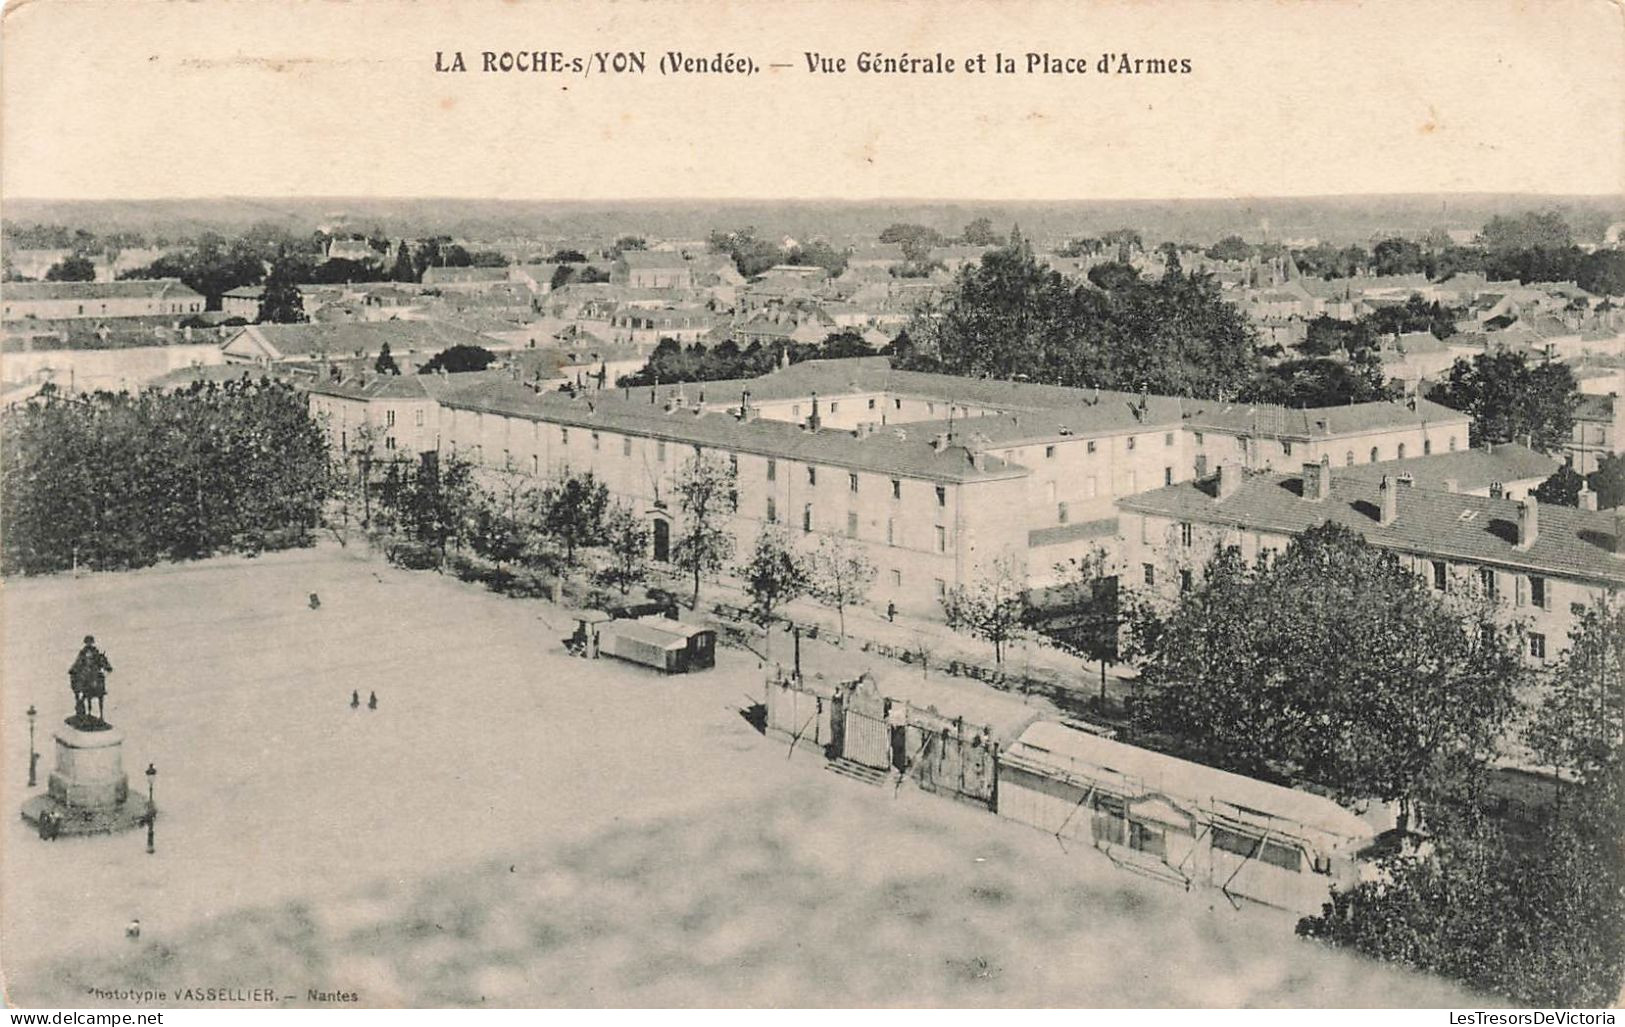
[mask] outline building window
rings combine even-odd
[[[1397,445],[1397,458],[1402,460],[1406,458],[1406,446],[1403,442]]]
[[[1432,444],[1430,439],[1424,439],[1423,444],[1423,455],[1431,455],[1432,451]]]
[[[1292,456],[1293,450],[1293,443],[1290,441],[1282,441],[1281,446],[1283,455],[1288,457]]]
[[[1057,520],[1059,524],[1067,524],[1069,520],[1068,503],[1062,502],[1057,505]]]
[[[895,523],[893,519],[888,518],[886,524],[886,542],[888,546],[895,545]]]
[[[1136,448],[1137,438],[1131,435],[1126,438],[1126,449],[1132,451]]]
[[[792,405],[792,416],[799,419],[801,411],[801,408],[799,404]]]
[[[1433,589],[1443,592],[1447,590],[1448,574],[1447,564],[1443,561],[1435,560],[1431,561]]]
[[[902,584],[902,578],[901,571],[894,568],[891,572],[891,580],[893,587],[901,588]]]
[[[893,499],[900,499],[901,495],[901,480],[895,478],[891,480],[891,488]]]
[[[734,453],[729,453],[729,460],[730,473],[736,480],[738,473],[738,455]]]
[[[899,398],[894,398],[894,409],[901,410],[902,408],[902,400]]]
[[[765,520],[769,523],[776,523],[777,520],[775,500],[771,497],[767,497],[766,503]]]
[[[766,465],[766,480],[771,481],[776,481],[776,460],[772,458],[768,458]]]
[[[927,414],[934,414],[935,410],[934,403],[932,402],[927,402]]]
[[[1131,469],[1126,472],[1126,492],[1133,493],[1136,489],[1137,474],[1135,470]]]
[[[630,457],[632,449],[632,441],[630,437],[623,437],[623,456]]]
[[[394,427],[396,420],[396,412],[392,409],[390,409],[385,412],[386,427]]]
[[[1053,459],[1055,455],[1055,451],[1056,447],[1053,445],[1047,445],[1045,448],[1044,455],[1045,459]]]
[[[1345,464],[1352,467],[1355,463],[1355,455],[1353,449],[1346,452]]]
[[[1181,593],[1185,593],[1190,591],[1193,585],[1193,575],[1191,570],[1187,569],[1181,569],[1179,573],[1180,582],[1179,587]]]
[[[1497,597],[1496,574],[1491,568],[1484,568],[1480,570],[1480,579],[1485,595],[1492,600]]]
[[[804,505],[803,516],[803,531],[809,533],[812,531],[813,519],[813,505],[809,503]]]
[[[1173,432],[1167,432],[1164,437],[1165,446],[1172,447],[1174,444],[1175,437]]]
[[[423,427],[425,423],[425,412],[421,409],[415,410],[415,426],[419,427]]]
[[[1379,461],[1379,452],[1378,447],[1371,447],[1369,455],[1369,461],[1374,463]]]
[[[1164,472],[1164,486],[1173,484],[1174,468],[1171,466],[1166,466]]]
[[[511,471],[513,468],[512,459],[510,450],[505,448],[503,451],[503,462],[502,466],[505,471]]]
[[[591,433],[591,447],[593,451],[600,451],[600,434],[595,431]]]
[[[530,472],[532,476],[539,476],[539,457],[536,455],[531,455],[531,461]]]
[[[858,517],[857,513],[853,511],[848,511],[847,516],[846,533],[848,538],[856,538],[858,533]]]
[[[1097,450],[1097,441],[1092,439],[1087,441],[1086,446],[1086,452],[1089,454],[1094,454]]]
[[[946,503],[946,492],[945,487],[938,485],[935,490],[938,507],[945,507]]]
[[[849,473],[849,492],[856,494],[859,490],[859,476],[855,473]]]
[[[1542,577],[1532,575],[1529,579],[1530,600],[1532,605],[1542,610],[1549,609],[1549,596],[1546,580]]]
[[[831,401],[830,406],[830,413],[833,414],[838,411],[838,402],[834,401]]]
[[[1150,563],[1144,563],[1142,566],[1144,584],[1149,587],[1154,587],[1156,583],[1156,574],[1154,565]]]
[[[817,486],[817,468],[809,465],[807,469],[807,481],[809,486]]]
[[[396,447],[396,439],[392,436],[386,436],[385,441],[385,446],[386,450],[394,450]]]
[[[876,400],[872,398],[867,400],[867,409],[872,410],[876,409]]]
[[[1191,522],[1182,522],[1180,525],[1180,532],[1181,544],[1184,548],[1192,546],[1193,526]]]
[[[1204,435],[1201,431],[1193,432],[1194,442],[1197,447],[1202,447],[1204,444]]]
[[[1530,656],[1534,658],[1544,660],[1546,657],[1546,639],[1544,635],[1539,633],[1531,633],[1529,636]]]
[[[935,528],[936,552],[941,553],[946,553],[947,549],[947,533],[944,526],[938,525]]]
[[[1449,437],[1448,444],[1448,450],[1452,452],[1456,451],[1457,447],[1457,438],[1453,435]]]
[[[561,426],[560,431],[560,442],[561,446],[568,446],[569,442],[569,429]]]
[[[666,442],[662,440],[657,442],[657,461],[664,463],[667,455],[666,450]]]
[[[940,600],[946,596],[946,582],[939,577],[934,580],[934,590],[936,597]]]

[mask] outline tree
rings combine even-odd
[[[606,526],[610,503],[607,487],[590,471],[551,482],[542,489],[540,503],[540,526],[543,531],[557,540],[564,548],[564,563],[567,568],[575,567],[578,549],[602,545],[607,541]]]
[[[483,371],[496,360],[495,354],[481,346],[466,344],[457,344],[437,353],[419,368],[419,374],[432,374],[443,370],[449,373],[459,373]]]
[[[1302,777],[1319,783],[1344,798],[1397,800],[1406,816],[1482,770],[1515,705],[1515,689],[1524,677],[1520,642],[1509,629],[1498,627],[1487,604],[1448,606],[1390,552],[1375,548],[1349,529],[1328,522],[1295,536],[1281,556],[1249,566],[1230,546],[1220,551],[1167,617],[1157,616],[1140,677],[1152,694],[1144,712],[1152,725],[1192,744],[1219,766],[1253,775]]]
[[[71,255],[47,268],[44,277],[45,282],[92,282],[96,280],[96,267],[93,261],[83,255]]]
[[[1025,576],[1013,557],[1005,556],[997,559],[987,568],[979,569],[972,586],[954,585],[943,595],[942,603],[949,626],[993,644],[996,665],[1001,664],[1005,645],[1023,635],[1027,610]]]
[[[1586,484],[1585,479],[1566,464],[1560,467],[1533,491],[1533,495],[1540,503],[1575,507],[1579,506],[1579,494]]]
[[[1379,400],[1391,397],[1381,361],[1367,349],[1346,362],[1321,358],[1288,360],[1269,366],[1240,392],[1241,401],[1251,403],[1268,403],[1294,407],[1318,407]]]
[[[636,584],[645,579],[649,547],[649,530],[633,509],[623,504],[616,504],[609,511],[605,519],[604,529],[605,545],[608,551],[609,563],[599,574],[600,580],[616,588],[624,595]]]
[[[1613,249],[1600,249],[1586,255],[1581,261],[1575,277],[1576,283],[1579,287],[1597,295],[1608,296],[1625,296],[1625,250]]]
[[[1206,250],[1206,256],[1213,260],[1229,262],[1245,261],[1251,258],[1255,252],[1254,248],[1238,235],[1229,235],[1215,243]]]
[[[737,494],[736,476],[732,467],[716,456],[698,451],[684,464],[674,488],[683,517],[672,553],[674,564],[693,578],[692,608],[698,608],[702,578],[720,571],[734,551],[734,538],[727,526]]]
[[[1504,351],[1475,355],[1470,362],[1459,358],[1453,365],[1446,380],[1429,391],[1428,398],[1471,416],[1471,444],[1476,447],[1486,442],[1508,442],[1527,434],[1534,448],[1550,453],[1560,451],[1571,437],[1576,390],[1571,370],[1562,362],[1545,362],[1531,367],[1524,354]]]
[[[944,244],[945,240],[939,232],[925,226],[909,223],[894,223],[882,231],[878,238],[881,243],[900,245],[906,262],[914,264],[924,264],[929,261],[931,251]]]
[[[477,509],[472,465],[454,454],[443,457],[432,451],[421,455],[420,463],[410,470],[393,464],[379,491],[381,505],[389,516],[381,519],[433,553],[437,569],[444,569],[450,547],[461,545],[468,537]]]
[[[400,375],[400,370],[391,353],[391,349],[388,341],[384,341],[381,345],[379,354],[374,363],[374,371],[379,374]]]
[[[727,254],[733,259],[739,273],[747,278],[753,278],[773,266],[784,262],[786,257],[784,250],[776,244],[759,238],[753,226],[733,231],[713,231],[709,238],[709,248],[713,251]]]
[[[812,598],[837,612],[841,640],[845,639],[845,610],[866,600],[877,570],[868,560],[862,548],[842,536],[823,536],[807,563],[807,589]]]
[[[1516,216],[1495,215],[1481,230],[1478,243],[1489,252],[1535,249],[1563,249],[1573,244],[1572,230],[1559,211],[1549,210],[1542,212],[1529,212]]]
[[[623,235],[616,240],[611,251],[612,255],[617,258],[625,252],[642,251],[647,249],[647,241],[643,236]]]
[[[296,284],[297,280],[292,264],[284,259],[274,264],[266,280],[257,316],[258,322],[277,324],[306,322],[308,318],[303,308],[302,298]]]
[[[978,217],[967,224],[962,231],[961,240],[964,244],[974,246],[995,246],[1001,244],[1002,240],[994,230],[991,220],[986,217]]]
[[[1531,746],[1549,765],[1570,772],[1580,780],[1595,779],[1609,768],[1611,760],[1625,747],[1625,603],[1611,596],[1587,607],[1570,633],[1569,647],[1551,678],[1548,691],[1526,736]]]
[[[1590,490],[1597,495],[1599,508],[1608,509],[1625,505],[1625,454],[1609,454],[1602,457],[1596,470],[1587,476],[1587,483]]]
[[[505,565],[520,560],[525,552],[524,525],[520,518],[519,510],[523,496],[521,491],[511,482],[502,496],[486,490],[476,490],[473,499],[473,516],[469,531],[469,544],[476,554],[492,562],[499,574],[505,573]]]
[[[736,570],[752,602],[752,613],[757,623],[763,627],[770,652],[774,614],[784,605],[806,593],[808,582],[807,570],[803,560],[795,550],[782,530],[773,525],[764,525],[748,560]]]
[[[1425,265],[1422,249],[1418,243],[1401,237],[1392,237],[1380,241],[1372,249],[1372,259],[1378,275],[1406,275],[1422,271]]]
[[[419,282],[421,275],[421,271],[417,266],[404,238],[398,245],[393,263],[388,277],[392,280],[398,282]]]

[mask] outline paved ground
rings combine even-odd
[[[1456,1005],[1477,1001],[1442,984],[1293,940],[1289,920],[1257,910],[1238,912],[1122,873],[1089,852],[1062,852],[1053,837],[908,788],[899,794],[841,779],[748,726],[739,708],[761,694],[756,658],[727,650],[714,673],[669,679],[612,661],[574,661],[559,646],[568,620],[543,602],[504,599],[467,584],[326,549],[109,575],[7,582],[4,598],[4,771],[0,794],[11,817],[26,795],[26,705],[37,704],[48,771],[51,730],[72,707],[64,673],[84,633],[95,633],[112,659],[109,718],[128,733],[126,768],[158,767],[158,854],[146,856],[140,834],[43,843],[9,819],[0,860],[0,948],[9,1003],[100,1005],[87,988],[159,988],[177,1005],[180,987],[270,987],[286,1004],[311,1005],[310,990],[357,992],[362,1005],[1197,1005],[1201,1004]],[[1042,710],[967,682],[927,680],[880,666],[889,691],[1013,728]],[[808,669],[834,673],[864,658],[825,650]],[[379,693],[378,711],[349,709],[350,690]],[[125,923],[139,917],[141,940],[126,940]]]

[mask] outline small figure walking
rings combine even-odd
[[[317,610],[321,607],[321,602],[318,594],[314,592],[309,594],[308,601],[309,608],[312,610]]]
[[[370,691],[369,694],[368,706],[369,710],[376,710],[378,707],[378,700],[375,691]]]
[[[358,690],[353,690],[350,705],[351,709],[356,709],[360,707],[360,702]]]

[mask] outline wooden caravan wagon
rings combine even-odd
[[[656,616],[630,620],[614,620],[599,625],[599,649],[601,653],[670,673],[685,673],[712,668],[715,664],[716,632],[710,628],[682,623]]]
[[[1000,755],[997,812],[1054,834],[1064,842],[1093,847],[1120,864],[1177,884],[1220,888],[1232,901],[1246,899],[1306,914],[1319,912],[1332,886],[1350,887],[1360,878],[1356,855],[1370,844],[1376,832],[1370,825],[1328,799],[1146,750],[1051,722],[1036,722]]]

